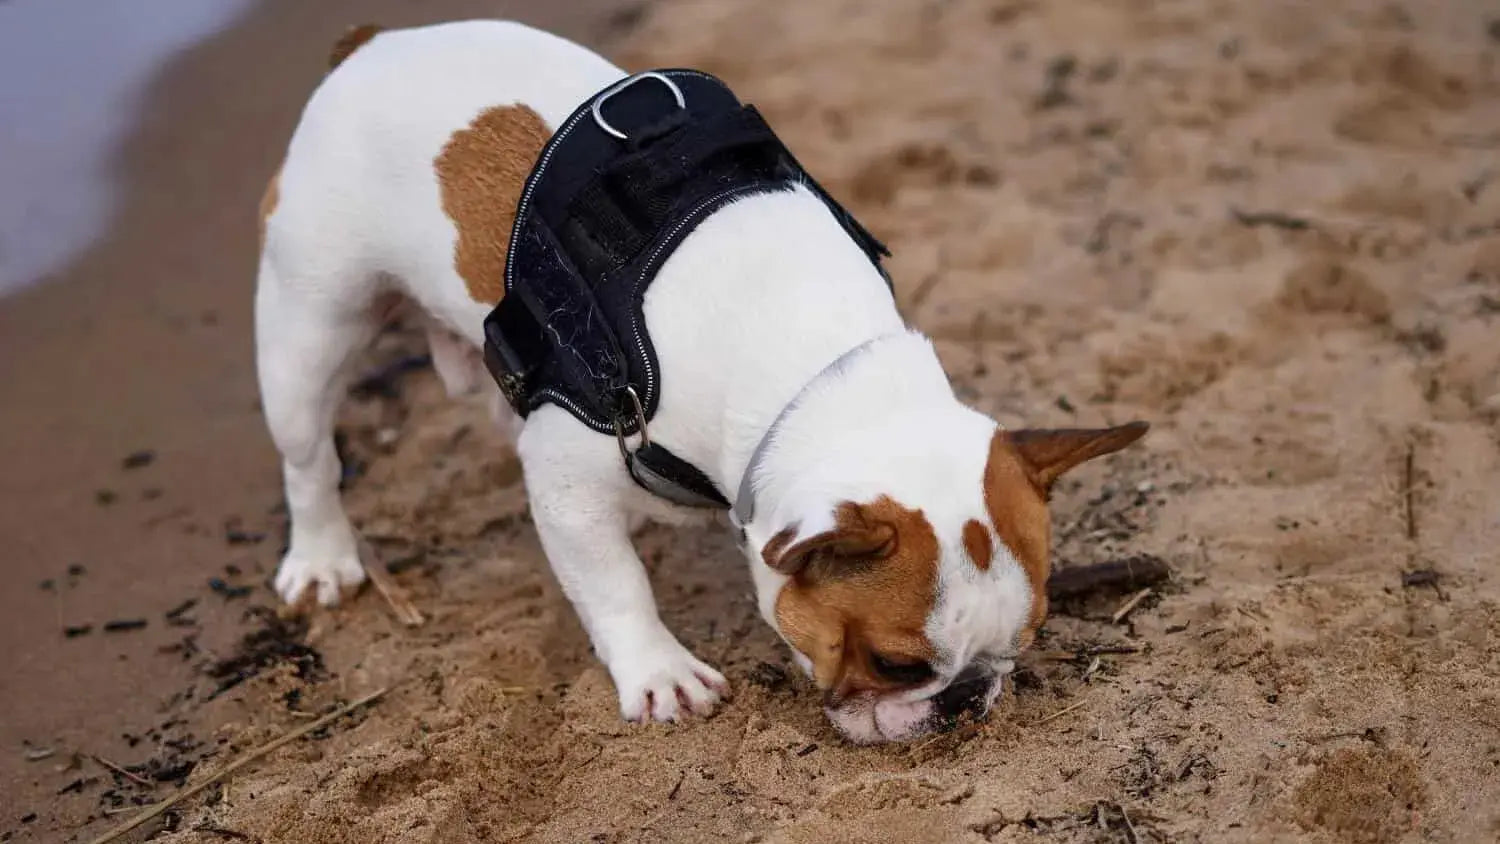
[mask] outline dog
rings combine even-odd
[[[1016,659],[1046,617],[1050,543],[1048,491],[1061,472],[1138,440],[1146,424],[1072,430],[1007,430],[957,399],[930,341],[903,323],[885,280],[813,191],[800,188],[747,196],[713,212],[678,245],[644,295],[644,318],[660,361],[661,395],[650,432],[724,488],[753,496],[754,514],[740,527],[760,610],[820,692],[828,718],[848,740],[864,743],[907,740],[988,713]],[[556,405],[542,405],[520,420],[484,376],[482,323],[505,292],[502,274],[519,194],[543,146],[574,109],[627,74],[595,53],[564,39],[509,21],[465,21],[407,29],[355,28],[335,46],[330,72],[312,94],[264,197],[255,313],[257,365],[265,417],[281,457],[292,534],[273,582],[287,603],[310,593],[327,606],[364,579],[356,534],[339,498],[340,465],[331,432],[354,354],[374,338],[393,300],[411,301],[425,320],[435,369],[451,395],[490,393],[498,423],[514,435],[531,511],[546,557],[617,689],[621,716],[630,721],[669,721],[711,713],[729,691],[724,675],[691,653],[663,624],[627,526],[638,517],[674,520],[682,510],[641,489],[622,467],[616,439],[589,429]]]

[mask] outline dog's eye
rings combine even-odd
[[[871,661],[875,672],[888,681],[904,685],[919,685],[931,679],[935,675],[931,665],[925,661],[913,661],[903,658],[888,658],[876,653],[871,653]]]

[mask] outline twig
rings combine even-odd
[[[1241,224],[1250,227],[1255,227],[1264,225],[1296,231],[1307,229],[1312,225],[1307,219],[1276,211],[1247,211],[1237,208],[1231,208],[1231,213],[1234,219]]]
[[[1320,744],[1330,741],[1348,738],[1355,738],[1380,744],[1380,735],[1378,728],[1368,727],[1363,730],[1334,732],[1321,735],[1300,736],[1301,740],[1310,744]]]
[[[1139,840],[1135,829],[1128,813],[1122,803],[1116,802],[1115,805],[1120,812],[1122,818],[1125,824],[1125,830],[1129,844],[1138,844]]]
[[[401,623],[410,627],[421,626],[426,619],[412,602],[406,592],[388,573],[380,563],[370,546],[361,539],[360,559],[367,576]]]
[[[1092,565],[1061,568],[1052,573],[1048,580],[1046,590],[1050,601],[1058,602],[1107,590],[1139,589],[1168,579],[1171,571],[1163,560],[1151,554],[1141,554]]]
[[[211,834],[224,838],[246,841],[257,841],[252,836],[230,829],[210,824],[204,823],[193,827],[193,831]]]
[[[1085,648],[1080,654],[1089,656],[1102,655],[1122,655],[1135,654],[1140,652],[1139,647],[1124,645],[1097,645]]]
[[[155,788],[155,783],[131,772],[119,765],[97,755],[90,754],[88,757],[98,764],[107,769],[126,778],[131,781],[143,787],[150,788]]]
[[[93,840],[92,844],[107,844],[165,812],[174,806],[203,791],[211,785],[252,762],[256,761],[285,745],[331,723],[357,709],[375,701],[388,691],[390,687],[384,687],[346,705],[316,721],[304,725],[254,750],[200,782],[180,792],[169,799],[151,806],[131,820]]]
[[[1416,569],[1419,551],[1418,543],[1419,535],[1415,507],[1415,443],[1409,439],[1404,464],[1404,495],[1406,530],[1409,543],[1407,550],[1407,560],[1411,570],[1402,573],[1402,585],[1407,588],[1426,585],[1431,586],[1440,600],[1447,602],[1447,594],[1439,582],[1439,574],[1432,568]]]
[[[1146,597],[1152,593],[1152,588],[1148,587],[1136,593],[1117,609],[1112,617],[1112,623],[1118,624],[1124,620]]]
[[[1095,672],[1100,668],[1101,660],[1100,656],[1093,656],[1082,676],[1083,682],[1087,683]]]
[[[1417,538],[1417,528],[1415,516],[1414,497],[1415,445],[1409,442],[1405,457],[1404,470],[1404,491],[1406,530],[1408,538],[1414,542]]]
[[[1140,653],[1140,647],[1125,645],[1090,645],[1076,651],[1060,650],[1045,650],[1032,652],[1037,658],[1050,661],[1073,661],[1081,658],[1105,655],[1126,655]]]
[[[1083,706],[1087,703],[1087,697],[1063,709],[1042,718],[1034,723],[1033,726],[1043,724],[1067,714]]]
[[[25,761],[32,762],[40,761],[54,756],[56,751],[49,747],[27,749],[24,754]]]

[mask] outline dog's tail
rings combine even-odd
[[[386,28],[375,24],[364,24],[350,27],[335,43],[329,55],[328,64],[330,70],[337,67],[364,44]]]

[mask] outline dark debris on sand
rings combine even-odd
[[[303,620],[284,620],[273,611],[263,607],[251,607],[247,612],[248,617],[259,621],[261,626],[244,635],[231,656],[211,663],[205,667],[204,673],[218,684],[206,699],[212,699],[271,668],[286,665],[292,665],[296,678],[307,681],[315,681],[327,677],[322,655],[303,641],[308,626]]]

